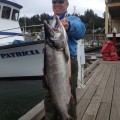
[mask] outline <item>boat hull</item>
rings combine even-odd
[[[0,73],[0,78],[18,77],[34,77],[43,76],[43,72],[44,58],[44,41],[38,41],[36,42],[23,43],[16,45],[9,45],[0,47],[0,68],[1,66]]]

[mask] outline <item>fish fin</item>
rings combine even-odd
[[[71,77],[69,77],[69,81],[70,87],[72,86],[72,82]]]
[[[45,84],[46,82],[47,87],[49,87],[48,80],[48,79],[47,75],[44,75],[45,79]]]
[[[66,46],[64,50],[66,60],[68,63],[69,57],[69,55],[67,51],[67,50]]]
[[[68,105],[67,103],[67,107],[68,111],[71,109],[71,105],[75,104],[75,100],[72,94],[71,95]]]
[[[67,120],[75,120],[68,114],[67,116]]]
[[[71,96],[69,104],[77,104],[77,102],[73,95],[71,93]]]

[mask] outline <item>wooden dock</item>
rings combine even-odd
[[[120,82],[120,62],[106,62],[102,61],[95,72],[94,73],[89,80],[88,80],[84,89],[79,89],[77,92],[78,101],[77,110],[78,120],[120,120]]]
[[[85,83],[85,87],[83,88],[78,88],[76,92],[77,92],[77,102],[78,100],[77,107],[77,113],[78,119],[76,120],[120,120],[120,61],[114,62],[116,61],[100,61],[100,63],[89,78],[87,82]],[[45,115],[44,108],[44,103],[43,101],[35,107],[22,117],[18,120],[40,120]]]

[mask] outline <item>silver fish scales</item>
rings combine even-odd
[[[50,25],[48,25],[46,21],[44,24],[46,36],[45,53],[45,65],[44,65],[46,81],[50,91],[51,98],[62,120],[73,120],[71,116],[68,114],[69,104],[72,96],[71,93],[71,88],[70,83],[71,73],[70,56],[69,50],[68,46],[67,41],[68,40],[66,32],[62,24],[57,16],[56,15],[57,27],[59,28],[55,29],[57,28],[52,29]]]

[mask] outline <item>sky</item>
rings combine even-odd
[[[14,1],[19,4],[23,6],[23,8],[21,10],[20,17],[27,16],[25,17],[30,17],[34,15],[39,14],[39,15],[43,13],[48,13],[49,15],[53,15],[52,7],[52,3],[50,2],[53,0],[12,0],[10,1]],[[69,0],[68,14],[69,13],[73,13],[75,7],[76,12],[80,14],[80,15],[84,15],[84,12],[88,9],[92,9],[98,16],[103,17],[103,14],[105,10],[105,0]]]

